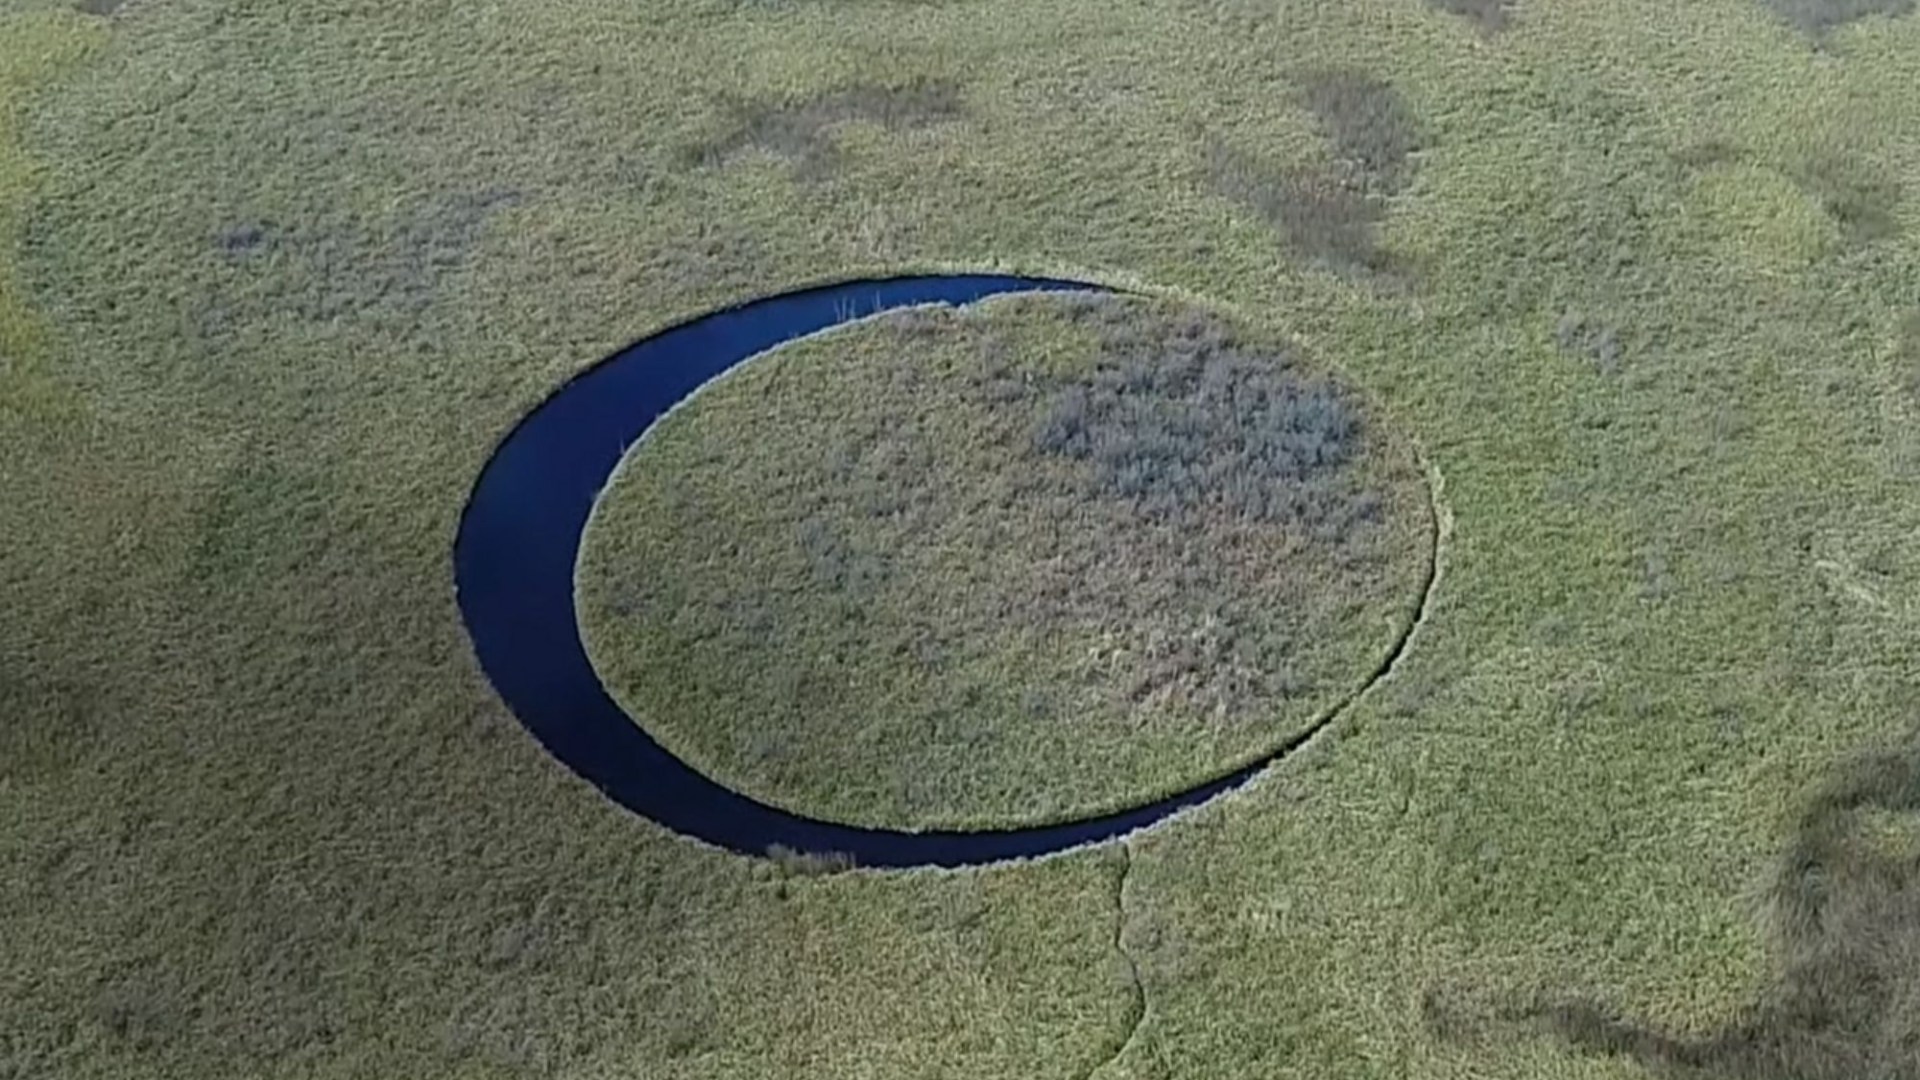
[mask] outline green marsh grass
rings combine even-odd
[[[1448,3],[678,2],[437,4],[132,0],[104,20],[50,0],[0,0],[0,305],[31,363],[0,381],[0,1076],[40,1078],[505,1077],[1226,1079],[1630,1078],[1664,1066],[1582,1046],[1539,1024],[1456,1040],[1433,1031],[1425,1001],[1580,1000],[1653,1039],[1710,1040],[1846,949],[1783,953],[1767,892],[1822,786],[1854,754],[1902,738],[1915,715],[1920,436],[1897,389],[1900,329],[1920,301],[1920,21],[1895,11],[1798,21],[1761,0],[1515,2],[1495,35]],[[1106,851],[961,872],[779,874],[634,821],[546,757],[497,702],[473,661],[453,601],[447,552],[469,484],[502,432],[565,378],[653,329],[723,304],[821,279],[942,267],[1098,275],[1257,315],[1363,390],[1431,458],[1451,526],[1430,611],[1399,668],[1302,754],[1238,793],[1130,840],[1124,878]],[[813,127],[815,169],[747,146],[706,164],[685,151],[734,139],[763,111],[910,86],[953,86],[959,111],[924,124],[851,113]],[[1418,137],[1391,195],[1354,190],[1353,153],[1310,89],[1328,71],[1390,89]],[[1900,839],[1884,812],[1851,814],[1876,844]]]

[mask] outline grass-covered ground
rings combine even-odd
[[[1358,0],[1350,3],[821,0],[444,4],[0,0],[0,1043],[0,1077],[853,1077],[858,1078],[1915,1077],[1914,752],[1920,670],[1920,22],[1900,0]],[[468,485],[500,433],[562,379],[654,327],[715,305],[824,278],[938,266],[1080,273],[1254,314],[1358,386],[1444,477],[1441,576],[1425,622],[1395,671],[1300,753],[1243,791],[1117,846],[981,871],[812,875],[691,845],[622,813],[541,754],[493,698],[470,656],[451,595],[448,549]]]
[[[921,309],[794,345],[711,386],[655,427],[601,501],[580,570],[587,637],[605,678],[632,715],[679,755],[730,786],[818,816],[891,827],[1012,827],[1113,810],[1189,788],[1282,747],[1351,699],[1406,637],[1431,576],[1436,525],[1421,463],[1361,396],[1279,339],[1260,340],[1217,316],[1162,302],[1015,297],[964,310]]]

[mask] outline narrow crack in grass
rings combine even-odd
[[[1144,1023],[1147,1009],[1146,995],[1137,960],[1126,948],[1124,936],[1127,923],[1126,888],[1133,865],[1130,841],[1124,838],[1117,844],[1121,860],[1115,879],[1114,895],[1115,923],[1112,948],[1127,964],[1131,988],[1130,1017],[1125,1034],[1112,1053],[1094,1064],[1085,1075],[1084,1080],[1091,1080],[1119,1061],[1136,1038]]]

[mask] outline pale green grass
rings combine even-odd
[[[1411,448],[1360,394],[1279,337],[1176,302],[1007,298],[964,311],[921,310],[795,344],[729,375],[675,410],[650,433],[601,501],[581,560],[580,597],[590,651],[619,701],[672,751],[731,787],[819,817],[891,827],[1005,827],[1109,811],[1191,787],[1283,746],[1353,696],[1406,635],[1430,575],[1435,528],[1425,475]]]
[[[14,260],[15,240],[23,229],[22,211],[33,197],[39,180],[37,164],[23,143],[22,118],[33,90],[85,57],[100,34],[85,16],[33,6],[0,8],[0,32],[7,44],[0,67],[0,237],[7,240],[0,252],[0,406],[10,427],[70,411],[73,403],[63,397],[50,355],[53,349],[42,317],[30,306]]]
[[[1810,33],[1753,0],[1519,2],[1498,34],[1418,0],[1342,4],[906,2],[443,4],[133,0],[91,31],[48,4],[0,0],[0,70],[33,181],[0,185],[9,295],[24,295],[44,385],[71,408],[0,416],[0,1038],[0,1075],[27,1077],[1063,1077],[1137,1078],[1634,1077],[1646,1069],[1527,1029],[1454,1039],[1429,1021],[1435,993],[1474,1015],[1540,989],[1589,999],[1669,1034],[1720,1030],[1782,972],[1761,901],[1812,794],[1846,753],[1902,735],[1916,712],[1913,643],[1920,628],[1920,432],[1903,329],[1920,300],[1920,20],[1875,15]],[[506,717],[472,663],[452,601],[447,551],[466,488],[500,432],[564,377],[671,318],[806,280],[933,265],[1000,265],[1134,280],[1262,314],[1374,395],[1442,473],[1453,527],[1433,608],[1399,671],[1300,761],[1129,846],[978,873],[780,877],[630,820],[550,761]],[[1421,133],[1401,186],[1361,217],[1389,275],[1343,272],[1287,240],[1279,195],[1353,181],[1306,89],[1325,70],[1355,70],[1394,87]],[[752,107],[816,117],[860,87],[957,86],[959,115],[893,125],[869,112],[819,125],[831,153],[812,163],[749,138]],[[106,42],[50,68],[21,14]]]

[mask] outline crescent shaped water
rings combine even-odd
[[[627,452],[652,423],[710,379],[783,343],[894,309],[937,303],[963,305],[1002,294],[1117,291],[1088,281],[962,273],[851,281],[779,294],[710,313],[647,337],[576,376],[524,417],[496,448],[472,489],[452,551],[457,601],[481,668],[516,717],[550,754],[617,804],[674,832],[741,854],[764,856],[776,847],[845,859],[863,867],[962,866],[1038,856],[1113,839],[1238,787],[1321,729],[1334,713],[1258,761],[1176,794],[1113,813],[1028,827],[977,831],[907,831],[854,826],[811,818],[762,803],[718,783],[664,749],[612,699],[589,659],[575,608],[575,573],[585,530],[597,499]],[[1404,634],[1372,679],[1383,675],[1407,642]]]

